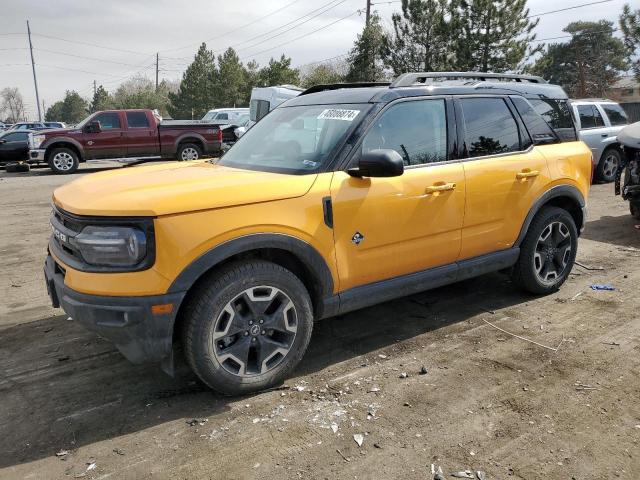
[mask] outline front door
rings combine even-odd
[[[606,145],[602,143],[609,135],[609,127],[606,126],[602,115],[596,105],[591,104],[576,105],[577,116],[580,124],[579,133],[580,139],[588,145],[592,152],[594,159],[598,162]]]
[[[120,158],[126,156],[126,146],[124,146],[124,140],[125,130],[123,126],[123,120],[119,112],[103,112],[94,117],[91,121],[95,121],[100,122],[101,131],[97,133],[83,133],[82,138],[82,142],[86,159],[115,158]]]
[[[478,97],[457,99],[462,115],[462,133],[464,140],[463,148],[466,158],[463,163],[466,181],[466,203],[460,260],[510,248],[516,240],[526,217],[534,202],[545,190],[551,180],[546,159],[531,143],[529,135],[518,122],[506,99],[498,97],[489,98]]]
[[[382,112],[371,125],[356,153],[356,162],[359,153],[377,149],[394,149],[404,158],[405,168],[403,175],[391,178],[353,178],[345,172],[336,172],[332,178],[331,190],[334,218],[334,229],[337,263],[342,290],[455,262],[459,254],[465,198],[465,185],[462,164],[450,159],[447,137],[447,119],[445,99],[422,99],[395,103]]]
[[[17,131],[6,134],[2,139],[5,142],[0,142],[0,163],[4,163],[27,160],[28,156],[28,132],[23,132]]]

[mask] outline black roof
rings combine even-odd
[[[283,106],[336,104],[345,103],[387,103],[398,98],[422,96],[491,94],[500,95],[521,95],[527,98],[568,99],[567,95],[560,86],[549,84],[543,81],[529,81],[532,77],[520,76],[528,81],[511,80],[518,76],[505,76],[503,81],[499,75],[487,80],[477,80],[470,76],[459,78],[442,78],[442,74],[438,72],[437,80],[430,83],[413,83],[405,86],[406,82],[401,83],[396,87],[397,81],[391,84],[374,84],[370,83],[360,84],[335,84],[315,86],[305,91],[299,96],[287,101]],[[454,76],[459,74],[449,74]]]

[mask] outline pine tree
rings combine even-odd
[[[306,70],[301,79],[301,86],[304,88],[308,88],[316,85],[338,83],[345,81],[345,76],[341,72],[339,67],[328,63],[321,63]]]
[[[234,49],[228,48],[223,55],[218,56],[218,74],[216,88],[216,107],[237,107],[249,105],[246,100],[245,89],[246,73],[242,64],[237,54]]]
[[[173,118],[183,119],[200,118],[210,109],[215,108],[215,87],[217,72],[214,54],[206,48],[206,44],[202,43],[193,61],[184,74],[177,93],[169,93],[170,104],[167,109]]]
[[[539,51],[541,46],[530,48],[531,41],[535,39],[534,29],[540,19],[530,20],[526,0],[457,0],[453,5],[453,12],[450,23],[455,53],[454,69],[464,71],[501,72],[522,68],[523,61]]]
[[[613,36],[613,23],[602,20],[598,22],[572,22],[563,30],[573,36],[569,42],[550,44],[531,69],[532,73],[539,75],[552,82],[563,86],[569,95],[573,97],[596,97],[605,96],[610,85],[616,81],[620,73],[626,69],[624,44],[621,40]]]
[[[625,4],[619,20],[620,28],[623,34],[626,51],[628,60],[635,74],[636,78],[640,81],[640,9],[632,11],[629,4]]]
[[[345,79],[350,82],[368,82],[380,80],[384,77],[384,69],[382,61],[382,52],[384,32],[381,24],[379,15],[375,11],[370,18],[369,24],[365,26],[362,32],[357,38],[351,50],[348,59],[349,69]]]
[[[291,59],[282,54],[281,58],[278,61],[271,58],[267,66],[260,69],[259,78],[261,86],[272,86],[289,84],[296,85],[300,82],[298,70],[291,68]]]
[[[90,107],[90,113],[103,110],[107,110],[113,107],[113,102],[111,97],[101,84],[96,88]]]
[[[451,63],[449,52],[453,51],[452,15],[454,11],[451,0],[402,0],[401,13],[392,14],[393,31],[384,35],[382,42],[382,53],[385,65],[397,75],[413,71],[435,71],[448,70]]]
[[[242,104],[247,105],[249,104],[252,91],[253,88],[260,85],[260,79],[259,64],[253,60],[248,62],[244,70],[243,97]]]
[[[71,124],[74,124],[79,122],[86,117],[88,110],[88,103],[75,91],[66,91],[64,100],[63,100],[59,118],[56,120]]]

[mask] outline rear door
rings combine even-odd
[[[469,97],[456,100],[461,119],[462,140],[465,159],[463,163],[466,180],[466,204],[462,231],[461,260],[506,249],[512,246],[518,235],[525,218],[536,199],[544,192],[551,179],[545,157],[533,146],[529,135],[508,99],[499,97]]]
[[[603,140],[609,136],[609,129],[606,125],[602,114],[595,104],[578,104],[575,106],[579,125],[580,139],[588,145],[592,152],[594,159],[597,164],[603,151]]]
[[[81,137],[86,159],[115,158],[121,158],[126,156],[126,147],[124,143],[125,137],[124,119],[120,112],[102,112],[90,120],[100,122],[101,131],[97,133],[83,133]]]
[[[402,101],[391,105],[378,115],[369,128],[352,162],[357,161],[360,152],[378,149],[393,149],[403,157],[406,169],[401,176],[389,178],[355,178],[342,171],[335,172],[330,186],[334,217],[334,235],[341,290],[412,273],[455,262],[459,254],[462,222],[464,217],[465,187],[463,168],[460,162],[452,158],[450,141],[454,131],[452,105],[443,98]]]
[[[157,126],[149,117],[152,113],[143,111],[126,111],[125,115],[127,127],[125,136],[126,140],[127,152],[127,157],[145,157],[156,156],[160,154]]]

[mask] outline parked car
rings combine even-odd
[[[618,134],[628,123],[627,115],[620,105],[613,101],[601,99],[584,99],[580,100],[572,100],[571,103],[579,132],[579,136],[590,148],[592,152],[596,179],[603,182],[612,182],[615,178],[622,161],[622,148],[616,138]]]
[[[624,151],[624,160],[620,167],[623,169],[620,176],[616,176],[614,191],[616,195],[621,195],[624,200],[629,202],[629,207],[630,213],[636,220],[640,220],[640,121],[623,128],[617,137]]]
[[[42,122],[17,122],[8,128],[8,130],[43,130],[49,128]]]
[[[220,125],[227,124],[232,124],[242,116],[249,113],[249,108],[221,108],[219,109],[210,110],[202,119],[202,121],[207,123]]]
[[[139,109],[100,111],[89,116],[73,128],[51,130],[30,135],[30,163],[47,163],[55,173],[63,174],[72,173],[77,170],[80,162],[93,159],[134,158],[138,159],[175,158],[182,160],[196,160],[205,155],[219,155],[222,150],[222,132],[218,126],[189,121],[173,121],[163,122],[161,117],[155,111]]]
[[[268,113],[287,100],[294,98],[302,93],[303,89],[293,85],[279,85],[281,86],[261,87],[256,87],[252,89],[250,104],[250,121],[247,128],[260,120]]]
[[[534,295],[555,292],[567,278],[575,261],[592,171],[590,149],[565,130],[561,136],[536,112],[528,99],[557,103],[568,116],[559,124],[573,124],[565,91],[537,77],[478,73],[414,73],[402,75],[391,84],[327,85],[311,88],[280,106],[255,125],[219,161],[177,165],[166,164],[85,176],[55,190],[45,277],[54,307],[61,306],[74,319],[112,341],[131,362],[159,362],[172,373],[173,345],[180,343],[190,366],[207,385],[226,394],[240,394],[267,388],[285,379],[304,356],[314,321],[493,271],[509,271],[515,284]]]
[[[27,160],[29,155],[28,138],[30,131],[28,130],[22,130],[18,131],[9,131],[0,133],[0,165],[6,165],[10,163],[18,162]]]

